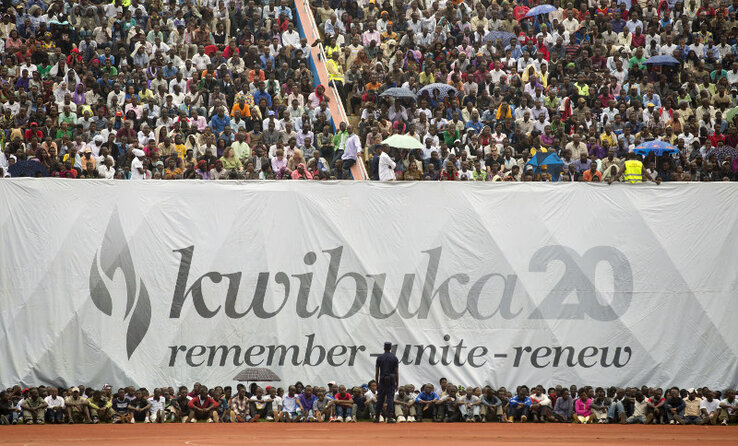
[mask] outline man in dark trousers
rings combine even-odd
[[[394,421],[394,398],[395,390],[399,384],[399,362],[397,357],[391,352],[392,342],[385,342],[384,347],[384,353],[376,359],[375,378],[378,384],[378,392],[376,404],[376,412],[374,422],[378,424],[384,403],[387,402],[386,420],[392,424]]]

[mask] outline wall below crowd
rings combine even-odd
[[[738,298],[737,188],[731,183],[678,183],[666,185],[526,184],[315,182],[126,182],[20,179],[0,181],[0,270],[1,384],[120,385],[232,384],[236,374],[247,367],[267,367],[286,381],[360,383],[374,377],[374,358],[386,340],[395,343],[402,382],[436,382],[441,375],[458,384],[524,384],[736,386],[738,373]]]

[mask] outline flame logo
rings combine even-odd
[[[99,310],[108,316],[112,316],[113,302],[103,274],[111,281],[114,277],[116,270],[120,269],[125,279],[127,297],[125,314],[123,319],[129,319],[126,337],[126,344],[127,354],[129,359],[144,337],[149,327],[151,319],[151,308],[149,296],[144,283],[141,279],[137,288],[137,278],[131,255],[120,220],[118,213],[116,209],[111,217],[107,226],[101,247],[95,255],[91,268],[89,280],[90,295],[93,303]]]

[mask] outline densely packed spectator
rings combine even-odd
[[[373,154],[375,145],[394,132],[416,137],[426,148],[412,151],[389,149],[394,166],[373,157],[368,164],[373,179],[380,179],[383,171],[394,171],[394,178],[408,180],[533,181],[627,181],[624,163],[637,145],[658,139],[678,148],[679,154],[631,158],[643,162],[643,175],[637,180],[674,181],[738,180],[738,134],[734,108],[738,103],[738,42],[737,1],[717,1],[591,0],[587,2],[551,1],[552,12],[526,19],[528,9],[546,2],[470,0],[359,1],[323,0],[315,9],[329,60],[328,71],[340,86],[349,113],[360,115],[359,133],[364,147]],[[563,163],[538,169],[526,164],[536,152],[555,152]],[[387,88],[404,87],[417,98],[393,98],[381,95]],[[647,59],[658,55],[675,57],[674,65],[651,65]],[[421,89],[432,84],[444,84],[439,88]]]
[[[167,179],[351,179],[350,166],[365,161],[372,179],[498,181],[717,181],[738,179],[738,109],[738,0],[661,0],[591,0],[579,3],[552,1],[553,12],[526,18],[536,1],[449,0],[318,0],[312,5],[326,57],[323,62],[354,125],[333,126],[328,95],[309,69],[310,47],[299,31],[297,12],[287,0],[210,0],[206,1],[116,0],[112,2],[31,0],[5,2],[0,23],[1,137],[0,176],[48,176],[70,178]],[[641,158],[631,154],[637,145],[657,139],[677,147],[679,154]],[[426,148],[406,151],[379,145],[387,137],[396,133],[413,136]],[[527,163],[536,153],[555,152],[561,161],[538,168]],[[395,98],[381,95],[391,87],[404,87],[417,97]],[[653,65],[650,57],[674,56],[673,65]]]
[[[326,143],[332,121],[323,85],[314,88],[313,75],[308,66],[309,46],[296,30],[296,17],[292,3],[285,0],[253,1],[210,0],[206,1],[116,0],[112,2],[31,0],[4,4],[0,26],[0,50],[5,49],[0,69],[2,148],[0,166],[3,176],[48,176],[70,178],[172,179],[185,178],[219,179],[300,178],[328,178],[334,168],[333,160],[314,155],[318,142]]]
[[[374,419],[376,414],[385,422],[432,422],[568,423],[671,424],[727,425],[738,422],[738,401],[735,390],[717,391],[706,387],[683,389],[676,387],[665,389],[647,387],[609,388],[573,385],[569,387],[518,386],[513,393],[504,387],[497,388],[454,385],[441,378],[438,384],[404,385],[397,388],[392,406],[377,407],[377,383],[373,381],[352,387],[330,382],[325,386],[296,383],[285,388],[236,385],[235,394],[231,386],[208,388],[196,382],[191,390],[187,386],[155,388],[152,392],[145,388],[123,387],[114,392],[111,385],[105,385],[100,389],[82,386],[63,389],[42,386],[23,389],[18,386],[0,392],[0,424],[89,423],[120,423],[257,422],[352,422]]]

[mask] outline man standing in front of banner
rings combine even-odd
[[[391,423],[395,422],[394,415],[394,398],[395,390],[399,384],[399,362],[397,357],[391,352],[392,342],[385,342],[384,347],[384,353],[377,358],[375,370],[375,379],[378,384],[378,390],[374,422],[379,424],[379,419],[383,411],[383,406],[386,401],[387,406],[385,418]]]

